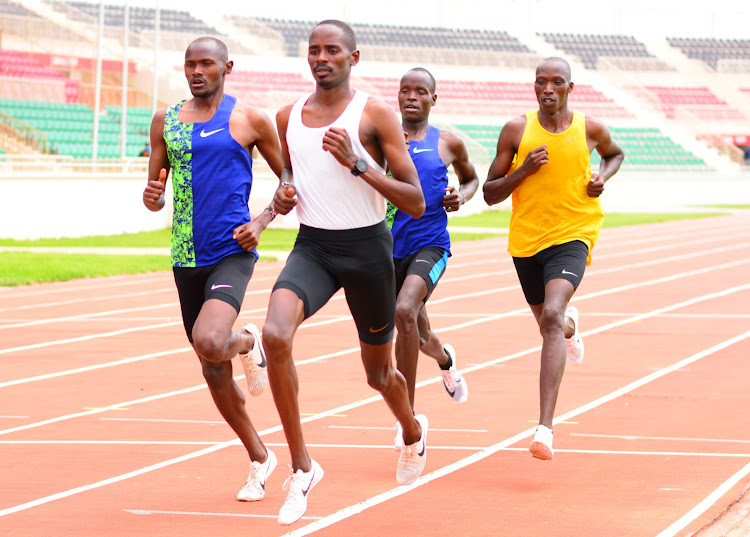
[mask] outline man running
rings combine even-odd
[[[300,228],[298,239],[272,292],[262,338],[267,352],[270,385],[289,446],[292,462],[286,500],[279,513],[278,522],[287,526],[305,514],[309,492],[323,477],[323,469],[308,453],[303,439],[298,400],[298,382],[292,354],[294,336],[301,323],[320,309],[342,286],[359,335],[361,355],[369,386],[379,391],[404,430],[404,443],[396,473],[398,483],[407,484],[416,480],[424,468],[426,457],[427,418],[412,414],[405,380],[392,364],[392,340],[395,322],[395,282],[392,260],[392,236],[385,222],[385,198],[415,218],[424,213],[424,200],[416,171],[404,145],[404,137],[396,116],[386,103],[350,87],[350,75],[360,56],[352,29],[341,21],[327,19],[316,26],[309,37],[308,62],[316,82],[315,91],[277,112],[277,124],[285,163],[281,180],[294,185],[296,198],[287,187],[277,191],[273,201],[277,211],[285,214],[296,205]],[[394,177],[385,176],[386,161]]]
[[[402,120],[402,127],[407,136],[410,155],[417,169],[426,205],[425,212],[418,220],[394,208],[392,221],[393,251],[397,289],[396,316],[397,336],[395,346],[397,367],[406,379],[411,406],[413,410],[418,357],[420,350],[437,361],[442,374],[444,387],[454,401],[462,403],[468,399],[468,386],[457,370],[455,349],[449,344],[442,344],[436,333],[431,329],[426,307],[426,303],[444,272],[450,252],[450,238],[447,228],[447,211],[456,211],[476,193],[479,183],[475,168],[471,162],[464,142],[454,134],[429,125],[429,115],[437,100],[435,79],[429,71],[419,67],[410,70],[401,78],[398,99]],[[452,166],[459,180],[459,189],[448,185],[448,166]],[[402,435],[398,427],[394,444],[400,448]]]
[[[280,175],[283,166],[278,138],[271,120],[261,111],[241,103],[224,92],[224,81],[233,66],[224,43],[212,37],[202,37],[192,42],[186,50],[184,70],[193,98],[157,112],[152,121],[150,136],[152,150],[149,161],[148,184],[143,193],[143,202],[150,211],[160,211],[165,205],[164,191],[168,172],[172,170],[174,201],[171,259],[186,333],[200,360],[204,376],[217,408],[245,446],[251,460],[249,477],[236,498],[243,501],[257,501],[264,497],[266,480],[278,462],[273,452],[265,447],[253,426],[245,408],[245,397],[233,379],[231,359],[239,354],[244,367],[250,393],[258,396],[268,383],[264,355],[258,331],[254,324],[248,323],[239,331],[233,330],[257,257],[256,247],[261,233],[274,216],[272,207],[251,221],[247,204],[253,181],[251,151],[256,147],[276,174]]]
[[[509,232],[509,251],[513,259],[525,297],[538,324],[543,340],[541,356],[540,389],[540,419],[530,450],[534,457],[545,460],[553,458],[552,431],[554,411],[567,357],[571,362],[580,364],[584,354],[584,345],[579,333],[578,309],[568,304],[581,281],[593,247],[598,239],[604,216],[599,198],[603,191],[605,182],[617,172],[624,158],[624,150],[613,140],[605,123],[568,108],[568,94],[574,90],[569,63],[563,59],[554,57],[543,60],[537,67],[534,86],[540,109],[510,120],[500,132],[496,154],[483,187],[484,199],[490,205],[497,204],[512,194],[512,213]],[[601,155],[599,173],[590,172],[590,153],[595,149]]]

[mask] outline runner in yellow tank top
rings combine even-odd
[[[580,282],[601,228],[603,215],[599,199],[606,181],[617,172],[625,154],[603,123],[568,108],[567,97],[574,87],[568,62],[561,58],[548,58],[537,66],[534,86],[539,106],[538,110],[513,119],[504,126],[499,137],[496,154],[483,187],[485,201],[492,206],[512,196],[512,213],[509,237],[509,247],[525,297],[537,321],[543,338],[540,377],[540,419],[530,449],[535,458],[552,459],[552,428],[555,406],[567,358],[574,363],[582,362],[584,347],[579,333],[577,309],[568,304]],[[591,173],[590,154],[595,148],[602,160],[598,173]]]

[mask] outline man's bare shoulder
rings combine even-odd
[[[585,120],[586,132],[588,136],[592,138],[596,138],[609,132],[607,125],[602,121],[598,119],[591,116],[586,115]]]
[[[152,122],[158,121],[162,121],[163,122],[167,112],[168,108],[169,107],[165,107],[156,111],[154,115],[153,114]]]
[[[235,111],[236,111],[242,114],[253,124],[259,121],[265,122],[268,118],[268,114],[261,109],[238,100],[235,105]]]
[[[453,150],[465,146],[465,142],[460,136],[453,132],[444,129],[440,129],[440,141],[447,145],[447,146]]]
[[[387,103],[382,98],[374,96],[369,93],[368,99],[365,106],[365,112],[368,114],[373,114],[375,118],[380,114],[389,114],[395,117],[397,117],[394,109]]]
[[[288,118],[294,105],[294,103],[290,103],[290,104],[285,105],[278,110],[276,114],[277,119],[280,118]]]
[[[503,130],[516,131],[516,130],[525,128],[527,121],[526,115],[521,115],[515,117],[511,119],[503,126]]]

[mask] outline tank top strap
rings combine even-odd
[[[237,100],[236,97],[225,94],[219,106],[211,119],[206,124],[213,124],[226,125],[228,122]]]

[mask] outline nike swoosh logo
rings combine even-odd
[[[572,275],[576,277],[578,277],[578,275],[574,273],[567,271],[564,268],[562,271],[563,274],[567,274]]]
[[[200,137],[204,138],[212,135],[225,129],[226,128],[219,128],[221,129],[212,130],[214,131],[205,132],[205,129],[202,130],[200,134]]]
[[[423,442],[423,447],[422,451],[417,454],[421,457],[424,456],[426,449],[426,442]]]
[[[415,261],[417,262],[421,262],[430,263],[430,261],[426,260],[419,259]]]
[[[261,368],[265,368],[267,366],[265,353],[263,348],[261,344],[261,346],[259,349],[261,358],[261,362],[257,365]]]
[[[414,148],[413,151],[414,154],[417,154],[423,152],[432,151],[435,149],[429,148]]]
[[[313,467],[313,472],[309,483],[307,489],[302,490],[303,497],[304,496],[306,496],[311,488],[312,484],[314,480],[315,474],[315,470]]]
[[[388,324],[387,324],[382,327],[378,329],[376,329],[372,328],[372,325],[369,329],[370,333],[377,333],[382,331],[388,327],[390,325]]]
[[[213,290],[221,288],[229,288],[233,287],[231,285],[221,284],[214,284],[211,286],[211,290]]]

